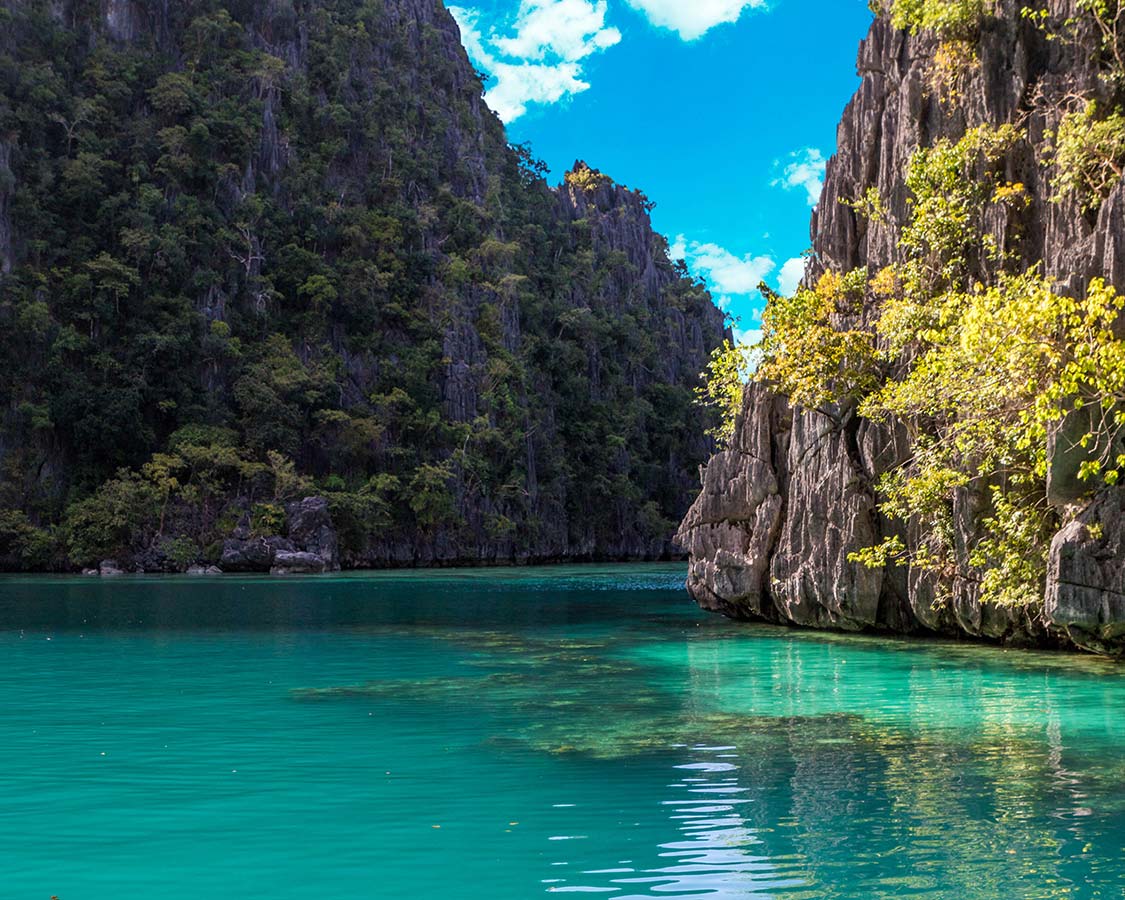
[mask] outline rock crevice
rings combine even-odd
[[[938,633],[1020,643],[1077,645],[1100,651],[1120,651],[1125,642],[1125,566],[1118,551],[1125,547],[1125,493],[1116,489],[1094,499],[1077,497],[1064,472],[1053,471],[1056,495],[1065,496],[1064,525],[1053,543],[1043,605],[1027,610],[980,604],[976,584],[959,578],[940,592],[928,572],[893,568],[871,570],[849,561],[849,556],[897,533],[909,546],[918,536],[881,516],[876,488],[880,476],[907,458],[903,429],[859,420],[847,428],[819,413],[793,409],[758,383],[747,388],[734,442],[710,461],[703,474],[701,494],[681,525],[677,540],[691,555],[688,589],[703,607],[737,617],[832,629]],[[1090,222],[1073,203],[1057,203],[1036,149],[1059,123],[1059,108],[1031,99],[1099,89],[1092,43],[1051,41],[1020,16],[1020,3],[1002,0],[982,23],[976,49],[980,64],[966,74],[956,103],[944,102],[932,91],[930,71],[938,39],[894,29],[884,15],[876,18],[858,54],[859,88],[843,114],[822,197],[812,217],[813,255],[806,278],[867,266],[873,272],[900,261],[898,241],[911,212],[905,179],[913,152],[942,138],[956,140],[976,125],[1019,123],[1028,134],[1001,162],[1008,180],[1026,185],[1028,208],[991,214],[987,227],[1004,250],[1016,254],[1028,267],[1041,259],[1044,273],[1064,291],[1080,292],[1095,275],[1125,289],[1125,185],[1119,184]],[[956,543],[966,554],[982,514],[983,498],[964,491],[955,502]],[[876,189],[887,213],[877,220],[864,220],[849,203]],[[1051,2],[1052,15],[1073,15],[1068,2]],[[873,298],[860,316],[867,321],[877,312]]]

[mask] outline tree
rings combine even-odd
[[[862,398],[877,386],[880,376],[873,335],[868,329],[847,327],[846,322],[855,315],[867,284],[867,271],[862,268],[844,276],[829,272],[824,274],[812,290],[801,286],[790,298],[773,294],[763,315],[762,361],[756,379],[773,386],[799,406],[820,411],[838,421],[850,413],[855,400]]]
[[[717,413],[718,421],[707,433],[714,438],[720,447],[728,447],[734,436],[738,416],[741,411],[744,390],[751,373],[751,349],[733,343],[728,339],[713,351],[707,368],[701,375],[702,382],[696,389],[697,403]]]

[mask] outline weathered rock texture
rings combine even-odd
[[[0,86],[0,337],[13,351],[0,380],[0,509],[17,509],[43,527],[58,522],[75,491],[88,493],[123,468],[137,470],[183,426],[225,426],[260,460],[277,449],[305,475],[331,483],[341,545],[325,547],[311,518],[309,541],[328,568],[668,556],[675,524],[691,503],[697,467],[712,453],[707,415],[692,405],[692,388],[725,332],[722,313],[668,256],[666,241],[652,231],[646,198],[578,165],[583,181],[551,189],[507,142],[503,126],[486,105],[454,20],[439,0],[183,0],[0,0],[0,61],[11,78]],[[214,526],[266,495],[260,486],[238,485],[204,510],[171,507],[200,549],[231,536]],[[95,311],[77,314],[60,299],[65,278],[108,266],[126,274]],[[336,511],[376,478],[393,479],[379,516],[367,509],[343,525]],[[234,549],[229,565],[260,568],[279,553],[257,546]],[[64,171],[82,190],[83,204],[59,200]],[[51,349],[60,332],[82,346],[65,357]],[[35,100],[40,70],[53,95],[45,107]],[[178,534],[164,522],[128,540]],[[144,555],[144,546],[111,551]]]
[[[1060,456],[1052,470],[1053,498],[1064,504],[1089,504],[1055,538],[1044,607],[1024,611],[980,605],[972,584],[953,583],[951,600],[936,605],[934,585],[926,573],[899,569],[871,570],[847,560],[849,554],[881,542],[896,527],[880,516],[875,485],[882,474],[906,457],[903,434],[845,415],[843,427],[823,414],[792,409],[758,384],[748,388],[732,448],[715,456],[704,471],[702,493],[682,524],[678,539],[692,557],[688,587],[701,606],[736,617],[825,628],[943,633],[1017,642],[1073,643],[1099,650],[1120,647],[1125,625],[1125,567],[1119,554],[1125,535],[1120,490],[1092,501],[1081,497],[1071,462]],[[862,83],[839,123],[837,153],[828,166],[824,191],[811,223],[815,254],[806,277],[811,281],[827,270],[878,269],[899,261],[898,238],[910,214],[904,178],[912,152],[943,137],[955,140],[976,124],[1022,123],[1028,135],[1003,161],[1008,180],[1025,184],[1032,201],[1026,210],[995,210],[987,226],[1004,250],[1017,253],[1026,266],[1043,259],[1045,273],[1064,290],[1080,291],[1097,275],[1125,289],[1125,184],[1119,184],[1095,216],[1083,216],[1074,204],[1056,204],[1037,150],[1060,115],[1050,101],[1075,90],[1099,94],[1091,35],[1077,43],[1051,42],[1019,15],[1020,3],[1003,0],[983,25],[979,42],[980,68],[968,77],[956,104],[942,103],[926,85],[937,40],[895,30],[884,16],[876,19],[857,57]],[[968,492],[957,498],[955,516],[961,553],[974,535],[983,503]],[[867,221],[845,203],[876,187],[889,213],[884,222]],[[1053,15],[1072,15],[1071,2],[1052,2]],[[1076,512],[1059,509],[1064,522]]]
[[[252,535],[248,517],[236,527],[234,535],[224,542],[218,568],[223,572],[235,573],[314,574],[339,570],[338,536],[329,512],[328,501],[322,497],[310,497],[286,505],[286,535]]]

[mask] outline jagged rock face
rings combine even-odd
[[[689,583],[693,596],[706,609],[737,617],[749,617],[781,622],[780,612],[773,606],[771,586],[768,581],[771,555],[779,536],[784,510],[788,450],[792,413],[786,402],[755,383],[746,390],[743,410],[731,448],[713,457],[703,474],[703,490],[684,523],[679,538],[691,551]]]
[[[784,620],[855,630],[877,624],[883,574],[847,560],[856,547],[870,546],[876,539],[874,502],[870,492],[862,488],[867,476],[862,469],[854,434],[838,427],[820,414],[795,411],[790,432],[787,485],[789,506],[771,562],[770,593]]]
[[[1045,609],[1046,618],[1057,628],[1064,630],[1077,644],[1101,651],[1118,651],[1125,635],[1125,491],[1105,492],[1058,532],[1052,543]]]
[[[331,517],[327,500],[322,497],[313,497],[287,504],[286,511],[288,526],[288,538],[298,547],[320,560],[319,565],[321,572],[325,569],[336,570],[340,569],[339,560],[338,535]]]
[[[296,545],[286,539],[274,536],[252,538],[244,540],[235,538],[225,541],[219,562],[219,566],[224,572],[237,573],[269,572],[278,554],[296,552]]]
[[[897,528],[879,515],[875,485],[881,475],[907,458],[905,436],[895,429],[842,417],[845,425],[822,414],[790,409],[758,384],[747,389],[733,446],[713,458],[704,472],[702,493],[682,524],[677,540],[692,556],[688,588],[701,606],[735,616],[816,627],[941,633],[1017,642],[1070,643],[1099,650],[1120,648],[1125,626],[1123,567],[1114,557],[1125,536],[1120,490],[1099,499],[1058,535],[1052,549],[1045,606],[1017,611],[980,604],[973,585],[958,580],[939,603],[931,575],[915,570],[870,571],[848,561],[848,555],[880,542]],[[967,79],[956,104],[941,103],[926,86],[936,40],[895,30],[885,18],[877,18],[857,57],[862,81],[838,128],[837,153],[828,165],[824,193],[811,221],[815,253],[807,278],[867,266],[871,272],[900,261],[897,241],[910,213],[905,178],[912,152],[941,138],[957,139],[971,126],[1022,121],[1028,136],[1003,161],[1008,180],[1024,183],[1032,200],[1026,210],[991,212],[987,227],[1003,250],[1016,253],[1026,265],[1042,259],[1045,273],[1065,290],[1080,291],[1097,275],[1125,289],[1125,185],[1119,184],[1092,221],[1072,203],[1056,203],[1035,149],[1057,124],[1058,113],[1029,101],[1035,96],[1058,97],[1073,90],[1099,91],[1089,45],[1050,42],[1019,15],[1020,3],[1003,0],[984,23],[979,46],[980,68]],[[966,556],[984,503],[965,492],[957,498],[955,514],[959,552]],[[1061,503],[1076,500],[1075,464],[1059,455],[1052,466],[1053,496]],[[867,221],[846,204],[876,187],[888,213],[884,221]],[[1073,3],[1054,2],[1053,13],[1072,15]],[[898,533],[911,545],[918,539],[909,529]],[[869,318],[876,308],[872,300],[862,316]]]
[[[252,536],[247,520],[240,524],[231,538],[224,541],[218,568],[223,572],[237,573],[314,574],[340,570],[338,535],[325,497],[309,497],[285,505],[287,536]]]
[[[14,176],[10,169],[11,145],[0,137],[0,275],[10,272],[12,265],[12,242],[10,208],[10,204],[14,186]]]
[[[670,556],[673,525],[690,504],[697,467],[712,453],[707,415],[691,405],[692,389],[726,331],[722,313],[672,265],[642,195],[603,179],[551,189],[521,162],[483,96],[452,16],[437,0],[216,0],[52,0],[6,0],[19,14],[0,34],[0,53],[28,72],[46,61],[44,10],[71,52],[58,66],[56,109],[41,113],[13,88],[24,131],[13,144],[0,128],[0,273],[21,305],[47,304],[41,347],[27,349],[23,372],[0,387],[0,509],[26,504],[40,525],[57,521],[68,500],[68,471],[86,471],[88,485],[104,482],[120,468],[137,469],[184,425],[229,425],[258,458],[279,447],[304,475],[345,483],[338,493],[359,493],[371,479],[390,478],[389,515],[345,528],[328,568]],[[135,271],[139,287],[105,305],[105,322],[80,321],[81,338],[120,363],[121,381],[95,393],[78,367],[97,354],[84,351],[48,378],[41,371],[55,334],[73,325],[48,282],[108,258]],[[243,394],[263,382],[262,344],[278,335],[299,362],[290,372],[317,385],[297,397],[268,397],[256,408],[294,438],[270,444],[272,433],[250,437]],[[87,148],[85,163],[111,161],[89,178],[87,215],[97,217],[114,196],[141,225],[129,230],[130,246],[115,234],[129,215],[105,227],[78,227],[79,215],[55,208],[53,181]],[[156,343],[174,334],[188,347],[172,378],[128,371],[135,358],[127,326]],[[410,487],[427,468],[444,470],[449,509],[423,522]],[[109,112],[84,110],[79,101],[106,88],[91,60],[120,64],[130,78]],[[69,410],[53,423],[56,433],[32,429],[18,411],[28,396]],[[360,446],[345,450],[326,417],[366,423]],[[39,260],[36,244],[80,247],[62,266]],[[52,214],[20,217],[9,202],[18,189]],[[177,324],[148,323],[154,297],[166,300]],[[140,242],[165,227],[181,230],[157,251]],[[125,414],[100,414],[112,393],[137,424],[125,429]],[[0,326],[19,320],[0,291]],[[206,225],[184,224],[192,207],[207,209]],[[213,245],[193,257],[192,227]],[[261,499],[229,491],[225,505]],[[113,114],[116,128],[82,117]],[[198,34],[223,43],[216,54]],[[123,183],[131,171],[145,184]],[[40,222],[60,223],[48,236]]]

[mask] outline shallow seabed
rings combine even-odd
[[[1114,898],[1125,897],[1125,668],[1096,660],[963,645],[817,635],[731,623],[696,612],[683,592],[681,565],[359,574],[319,579],[0,579],[0,898],[76,900],[259,898],[263,900],[522,900],[549,893],[593,893],[618,898]]]

